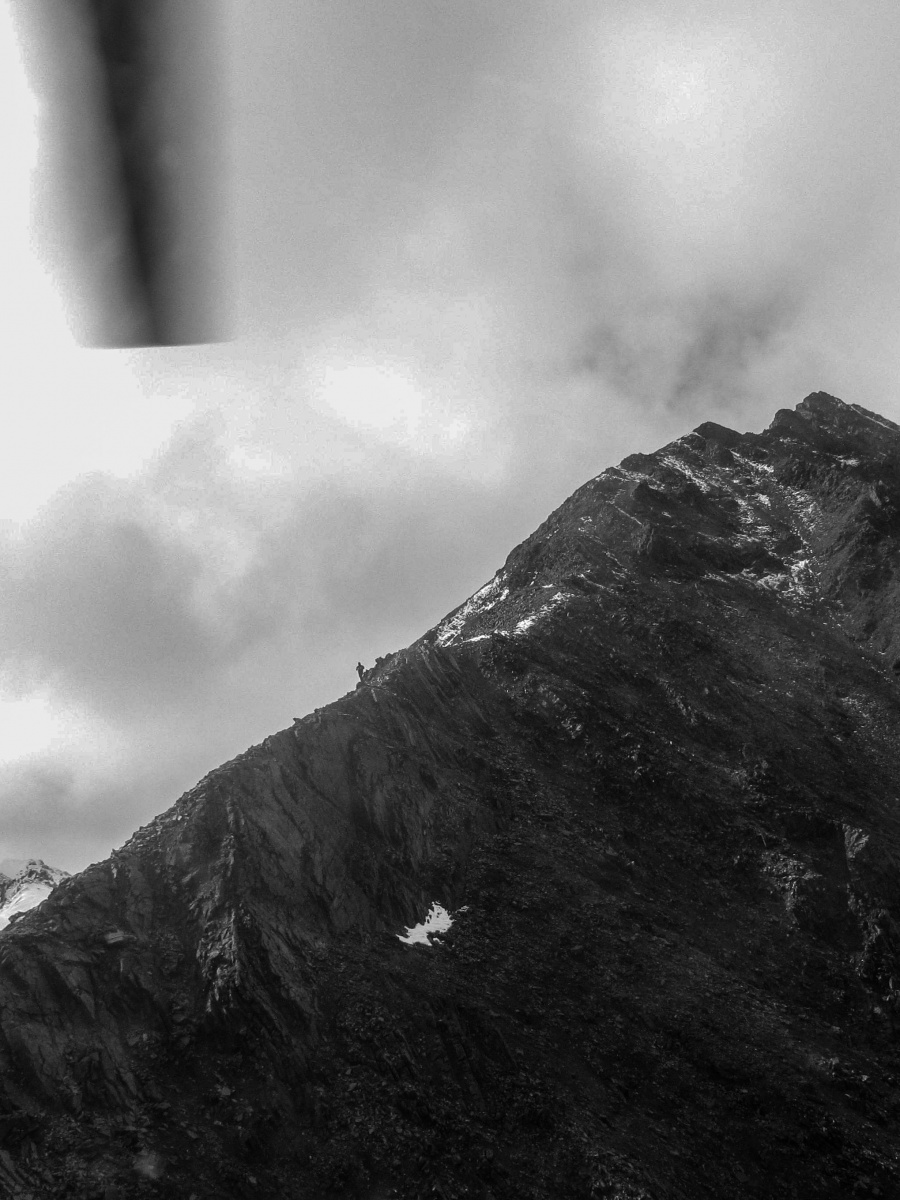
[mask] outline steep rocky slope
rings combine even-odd
[[[353,692],[214,771],[109,859],[71,879],[0,935],[0,1173],[10,1194],[49,1196],[528,1198],[900,1197],[900,1055],[900,427],[819,392],[757,436],[708,424],[652,455],[636,455],[583,486],[510,556],[492,581],[417,643],[380,663]],[[429,946],[398,939],[438,901],[455,918]]]

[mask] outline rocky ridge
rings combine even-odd
[[[900,426],[818,392],[755,435],[708,424],[651,455],[635,455],[584,485],[517,549],[489,583],[411,647],[387,657],[350,693],[214,771],[107,860],[72,878],[0,935],[0,1178],[11,1196],[472,1197],[498,1200],[900,1196],[900,1157],[893,1128],[900,1108],[900,595]],[[439,902],[454,924],[425,946],[398,939]]]

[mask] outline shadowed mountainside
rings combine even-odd
[[[214,771],[107,860],[70,879],[0,935],[0,1182],[19,1196],[443,1197],[645,1199],[900,1196],[900,1161],[894,1128],[900,1105],[900,573],[900,426],[818,392],[755,435],[707,424],[652,455],[634,455],[583,486],[516,550],[488,585],[412,646],[388,657],[351,693]],[[403,945],[396,937],[435,901],[455,915],[452,928],[429,945]]]

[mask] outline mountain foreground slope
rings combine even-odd
[[[900,737],[900,426],[819,392],[754,435],[707,424],[652,455],[635,455],[584,485],[509,557],[493,580],[418,642],[378,663],[353,692],[218,768],[109,858],[72,878],[0,935],[0,1178],[9,1195],[96,1197],[442,1198],[667,1200],[900,1196]],[[454,920],[427,944],[398,938],[436,903]]]

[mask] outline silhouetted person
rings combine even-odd
[[[365,674],[365,669],[362,663],[358,661],[356,668],[360,681],[364,680]]]

